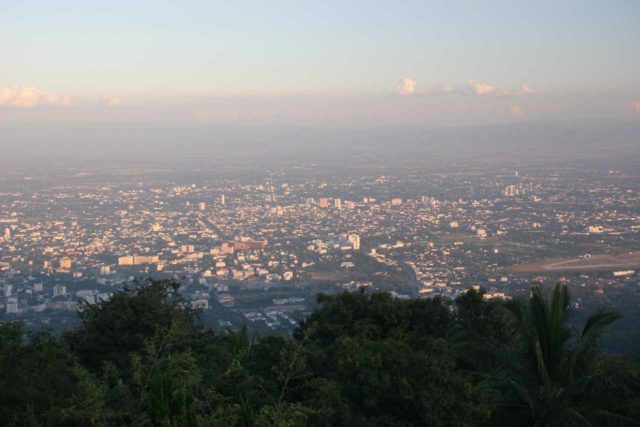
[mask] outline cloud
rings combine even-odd
[[[510,113],[512,117],[518,119],[523,117],[524,113],[524,112],[521,106],[517,105],[512,105],[510,108]]]
[[[112,107],[118,106],[121,105],[122,102],[120,98],[116,96],[109,98],[106,100],[107,106]]]
[[[70,98],[43,91],[31,86],[14,86],[8,87],[0,88],[0,106],[20,108],[27,108],[44,105],[57,106],[67,106],[71,104]]]
[[[640,101],[632,101],[630,104],[631,109],[635,112],[638,113],[640,113]]]
[[[517,89],[500,89],[493,85],[488,83],[479,83],[470,78],[466,83],[458,84],[444,83],[432,86],[430,89],[420,91],[420,95],[429,96],[458,95],[494,96],[503,97],[510,97],[534,95],[540,93],[534,88],[525,83]],[[398,93],[404,95],[416,93],[416,82],[405,77],[401,82],[397,89]]]
[[[535,94],[538,92],[533,88],[532,88],[526,84],[525,84],[521,86],[521,88],[516,91],[517,96],[518,95],[524,95]]]
[[[416,82],[413,80],[409,78],[406,77],[401,79],[400,83],[397,87],[397,92],[401,95],[410,95],[416,92]]]
[[[469,83],[471,86],[473,91],[478,95],[484,95],[493,93],[495,90],[495,86],[485,83],[477,83],[470,79]]]

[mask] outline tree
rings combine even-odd
[[[569,326],[574,312],[566,285],[557,284],[549,297],[538,285],[533,285],[528,300],[507,302],[505,307],[516,332],[516,344],[510,348],[491,349],[492,354],[502,354],[493,367],[487,367],[497,388],[501,393],[496,396],[497,409],[494,413],[494,423],[501,425],[531,425],[535,426],[552,425],[637,425],[631,420],[607,410],[615,403],[628,398],[638,391],[638,382],[621,371],[596,371],[595,362],[597,341],[607,326],[620,317],[616,312],[602,308],[590,316],[581,330],[575,331]]]
[[[360,426],[457,425],[471,425],[477,415],[475,409],[476,397],[469,381],[456,367],[456,358],[446,337],[453,324],[453,317],[448,303],[440,298],[404,301],[397,300],[385,293],[368,294],[360,292],[318,297],[322,306],[303,323],[296,333],[297,340],[308,339],[308,360],[311,377],[317,380],[311,386],[307,380],[293,385],[294,390],[303,397],[303,402],[314,409],[324,409],[332,405],[341,411],[321,412],[321,416],[311,419],[312,425]]]
[[[186,307],[178,290],[179,284],[172,281],[148,281],[124,287],[122,291],[115,293],[110,299],[94,304],[84,304],[78,312],[82,325],[77,329],[66,334],[65,339],[82,364],[95,373],[100,373],[105,363],[109,362],[128,376],[130,369],[131,355],[143,351],[151,339],[158,340],[163,351],[170,345],[177,345],[179,341],[193,335],[195,330],[194,321],[194,312]]]
[[[62,343],[47,332],[33,333],[26,333],[21,323],[0,323],[0,419],[4,425],[22,425],[62,419],[63,408],[71,406],[74,402],[78,388],[78,378],[75,368],[75,360]]]

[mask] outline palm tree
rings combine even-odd
[[[550,295],[544,294],[538,285],[533,285],[528,299],[524,301],[510,301],[504,305],[515,337],[508,349],[502,348],[501,367],[493,372],[493,380],[499,384],[500,393],[494,413],[494,422],[500,425],[545,426],[581,426],[640,425],[632,420],[607,411],[609,404],[638,391],[638,384],[623,372],[595,372],[594,365],[597,342],[604,329],[620,317],[617,312],[607,309],[600,309],[588,318],[582,330],[574,330],[570,325],[575,312],[566,285],[557,284]]]

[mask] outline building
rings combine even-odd
[[[335,200],[334,198],[334,207],[338,209],[341,209],[342,207],[342,202],[340,198],[336,198]]]
[[[614,277],[626,277],[631,276],[635,274],[635,270],[622,270],[618,271],[614,271],[613,274]]]
[[[195,250],[195,246],[193,245],[188,244],[184,245],[181,245],[181,251],[184,253],[193,253]]]
[[[151,264],[159,262],[159,256],[123,256],[118,258],[118,266],[128,266],[144,264]]]
[[[262,249],[267,247],[268,243],[266,240],[260,241],[256,241],[252,239],[246,238],[242,238],[239,240],[232,242],[234,250],[249,250]]]
[[[349,234],[348,236],[348,240],[352,245],[353,250],[360,250],[360,239],[359,235],[355,234]]]
[[[201,201],[198,205],[198,207],[200,211],[204,211],[206,208],[206,203],[202,202]]]
[[[5,239],[10,239],[11,237],[11,231],[9,227],[6,227],[4,231],[4,235]]]
[[[138,265],[143,264],[149,264],[158,263],[159,261],[159,257],[157,256],[134,256],[134,264]]]
[[[71,269],[72,265],[72,262],[70,258],[66,257],[60,259],[59,264],[60,269],[67,270]]]
[[[221,205],[225,205],[226,203],[226,199],[224,194],[223,193],[220,197],[220,203]]]
[[[329,199],[325,198],[320,198],[319,201],[319,206],[322,208],[327,208],[329,205]]]
[[[394,206],[398,206],[402,205],[403,202],[401,198],[392,198],[391,201],[391,205]]]
[[[11,301],[7,302],[6,307],[6,313],[9,314],[15,314],[19,313],[18,304],[16,299],[11,299]]]
[[[121,266],[129,266],[134,265],[134,257],[132,256],[123,256],[118,258],[118,265]]]
[[[587,229],[590,234],[600,234],[604,232],[604,227],[600,226],[589,226],[588,229]]]
[[[509,185],[505,187],[504,192],[504,196],[507,197],[514,197],[518,195],[520,193],[515,185]]]
[[[60,285],[55,285],[53,288],[53,295],[54,297],[61,296],[65,296],[67,291],[66,286]]]

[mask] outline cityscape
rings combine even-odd
[[[224,176],[221,172],[190,183],[137,172],[129,178],[105,179],[96,171],[69,169],[61,180],[5,172],[5,181],[15,189],[0,194],[1,229],[0,287],[3,291],[0,307],[3,320],[23,320],[32,328],[66,329],[73,326],[81,303],[92,304],[106,299],[126,284],[152,277],[178,280],[190,306],[199,310],[203,321],[216,328],[237,330],[245,324],[254,330],[269,333],[289,333],[316,306],[315,294],[363,290],[390,292],[396,299],[440,297],[454,299],[471,287],[486,289],[485,298],[509,299],[527,294],[530,284],[565,282],[578,291],[577,306],[585,310],[599,304],[625,305],[634,314],[640,297],[640,180],[636,169],[587,169],[569,165],[544,169],[537,167],[508,168],[491,165],[485,168],[442,167],[377,170],[338,171],[331,178],[284,168],[267,169],[261,176]]]
[[[140,1],[0,0],[0,426],[63,427],[565,427],[640,427],[640,1],[408,0]]]

